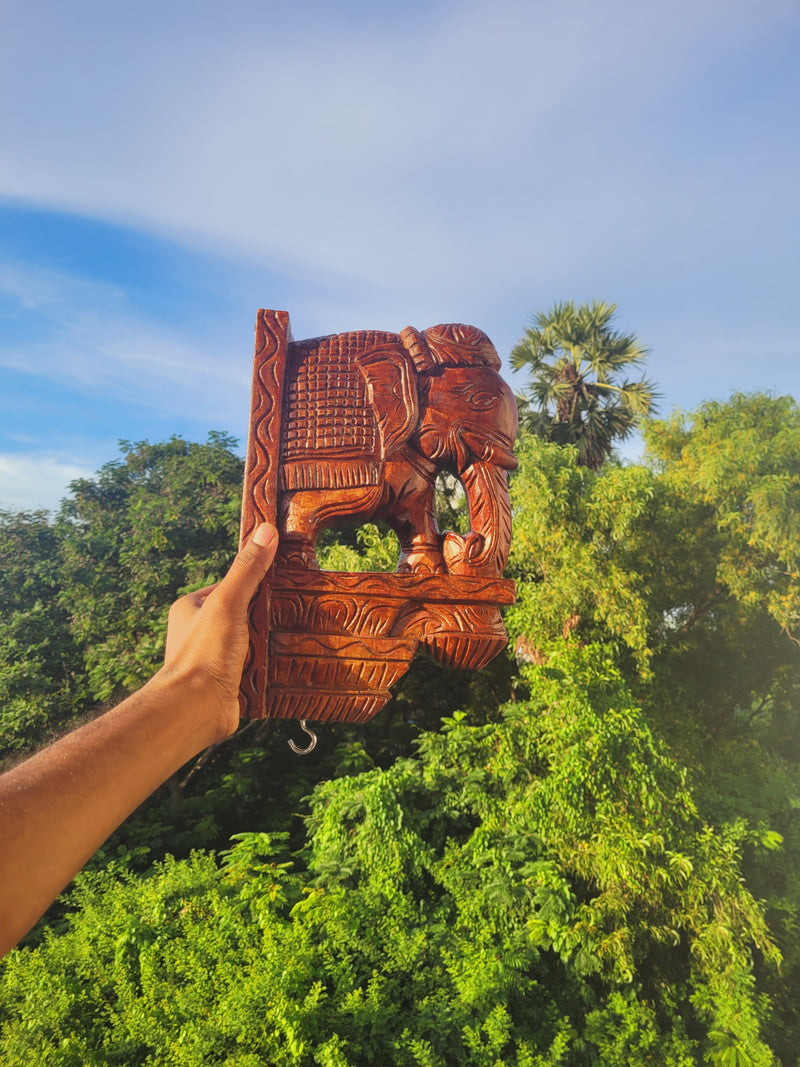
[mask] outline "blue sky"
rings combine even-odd
[[[204,438],[211,428],[246,436],[253,321],[258,306],[289,309],[296,337],[371,327],[394,330],[446,321],[472,322],[489,332],[504,359],[534,311],[563,299],[616,301],[619,327],[636,332],[652,349],[647,372],[661,386],[663,413],[742,390],[767,389],[800,397],[800,207],[800,5],[794,0],[628,0],[364,2],[151,2],[0,0],[0,507],[56,507],[70,480],[116,456],[118,439]]]

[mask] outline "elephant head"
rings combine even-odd
[[[475,327],[451,324],[434,327],[420,333],[409,327],[400,335],[418,374],[419,420],[411,439],[419,453],[440,468],[454,469],[466,491],[471,529],[465,537],[448,531],[443,541],[443,554],[448,573],[499,577],[507,561],[511,535],[511,512],[506,473],[519,465],[512,452],[517,430],[517,404],[511,391],[498,373],[501,362],[490,339]]]

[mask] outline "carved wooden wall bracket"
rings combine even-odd
[[[420,647],[445,666],[477,669],[488,663],[508,642],[498,606],[514,602],[514,582],[500,578],[510,548],[511,518],[506,472],[515,467],[516,402],[497,372],[501,363],[488,337],[472,326],[446,325],[419,332],[408,326],[401,334],[363,331],[293,342],[287,312],[260,310],[257,319],[251,414],[243,496],[241,540],[246,541],[262,520],[277,525],[281,542],[274,566],[250,607],[250,645],[239,696],[242,717],[365,722],[390,700],[390,686],[402,676]],[[326,572],[318,569],[314,549],[318,531],[340,517],[385,519],[396,532],[402,549],[397,574]],[[466,536],[439,532],[434,515],[435,478],[442,469],[454,472],[463,483],[469,507],[470,529]]]

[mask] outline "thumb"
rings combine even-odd
[[[227,574],[218,585],[217,591],[233,604],[246,608],[273,561],[278,546],[278,532],[270,523],[263,523],[258,526],[250,539],[238,552]]]

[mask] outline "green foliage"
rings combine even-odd
[[[514,536],[508,571],[520,580],[519,603],[507,614],[507,623],[515,637],[525,635],[526,656],[540,658],[553,641],[560,642],[571,632],[584,638],[609,640],[627,649],[641,672],[646,674],[651,655],[649,607],[646,588],[629,545],[632,529],[651,520],[655,510],[655,478],[641,467],[611,467],[600,476],[578,464],[576,451],[548,444],[532,436],[524,436],[516,448],[521,467],[512,482]]]
[[[324,570],[361,572],[366,571],[393,572],[396,568],[400,552],[398,540],[393,531],[387,527],[381,528],[373,523],[367,523],[355,529],[349,537],[337,536],[338,531],[324,531],[321,537],[317,554],[320,567]]]
[[[617,647],[621,664],[648,686],[647,699],[674,720],[673,707],[686,709],[676,728],[688,750],[695,749],[699,736],[716,745],[770,719],[772,729],[781,731],[781,748],[796,761],[800,754],[790,721],[797,699],[799,657],[786,608],[800,593],[800,575],[793,570],[798,544],[792,532],[795,517],[790,503],[784,516],[772,509],[773,526],[786,532],[779,546],[772,530],[762,537],[754,524],[745,541],[738,520],[754,511],[746,501],[718,486],[719,503],[712,507],[702,483],[712,473],[701,468],[701,459],[716,466],[720,452],[711,444],[703,451],[709,428],[702,414],[691,431],[685,427],[684,453],[677,459],[657,456],[651,466],[608,467],[600,474],[578,466],[575,452],[524,437],[518,449],[522,465],[512,484],[515,530],[510,569],[520,581],[518,604],[506,616],[521,659],[540,663],[565,640],[600,641]],[[784,476],[791,481],[800,451],[800,432],[794,431],[795,453],[782,441],[773,451],[764,420],[758,445],[762,454],[786,456]],[[773,425],[787,439],[790,420],[776,400]],[[754,495],[762,492],[758,472],[751,464],[746,477]],[[665,425],[656,423],[651,433],[664,452]]]
[[[178,594],[220,579],[235,551],[242,468],[231,437],[212,433],[206,444],[190,444],[176,437],[160,445],[122,443],[123,457],[106,464],[94,479],[76,480],[54,523],[44,512],[14,514],[0,511],[0,756],[31,746],[103,701],[122,696],[146,680],[162,661],[168,607]]]
[[[63,600],[70,612],[73,633],[83,648],[92,697],[100,702],[123,694],[147,680],[162,659],[168,605],[181,593],[215,582],[224,574],[235,550],[241,494],[242,461],[232,452],[236,441],[224,434],[212,433],[206,445],[190,444],[176,437],[162,444],[121,442],[123,458],[106,464],[95,478],[75,480],[58,516],[57,529],[62,559]]]
[[[773,1063],[758,1031],[768,1008],[753,989],[752,952],[777,960],[760,907],[740,882],[740,851],[748,831],[739,825],[718,831],[702,823],[682,772],[651,733],[612,663],[598,652],[571,650],[549,668],[536,668],[537,700],[510,706],[501,725],[472,728],[455,716],[443,734],[424,736],[419,757],[321,785],[313,795],[304,870],[295,873],[269,834],[243,834],[217,865],[207,855],[158,864],[146,880],[106,873],[81,878],[67,932],[8,957],[2,986],[4,1062],[171,1064],[559,1064],[724,1064],[729,1053],[755,1065]]]
[[[610,455],[615,441],[627,438],[641,419],[652,412],[657,395],[654,385],[648,380],[618,380],[626,368],[642,364],[648,352],[634,335],[615,331],[612,327],[616,306],[597,301],[577,307],[571,300],[532,316],[533,324],[511,352],[511,365],[516,370],[527,368],[531,376],[531,383],[519,399],[521,426],[539,437],[561,445],[577,445],[580,465],[597,470]]]
[[[646,430],[648,445],[655,456],[665,467],[678,492],[706,513],[724,542],[716,570],[718,579],[745,607],[764,608],[790,636],[800,641],[800,409],[790,397],[735,394],[728,403],[707,402],[689,419],[677,413],[669,422],[656,422]]]
[[[367,1064],[593,1065],[794,1064],[800,1044],[800,770],[797,487],[800,427],[794,402],[755,394],[649,426],[646,465],[589,469],[577,449],[523,435],[512,485],[515,531],[510,569],[520,597],[506,618],[517,662],[500,657],[485,673],[447,672],[422,660],[407,674],[390,706],[367,727],[323,727],[315,755],[298,761],[283,744],[292,725],[253,723],[188,767],[119,831],[79,880],[58,918],[5,961],[0,982],[0,1064]],[[43,717],[51,694],[64,693],[53,719],[89,689],[99,695],[134,683],[156,663],[161,612],[180,589],[218,577],[233,550],[240,467],[225,441],[139,446],[83,484],[54,528],[43,516],[7,516],[0,525],[0,685],[22,702],[5,722],[15,738],[29,731],[39,675]],[[392,570],[397,550],[379,527],[324,538],[322,565]],[[439,505],[445,527],[461,523],[457,487],[445,483]],[[188,856],[193,845],[223,852]],[[189,541],[199,514],[204,536]]]
[[[62,587],[57,538],[45,512],[13,513],[0,511],[0,755],[14,752],[44,736],[59,722],[68,721],[83,704],[86,694],[79,648],[71,632],[68,612],[60,597]]]
[[[645,713],[690,772],[699,808],[711,825],[744,825],[752,838],[742,839],[742,869],[752,893],[767,902],[767,915],[785,956],[781,973],[756,965],[758,980],[784,1021],[769,1034],[784,1058],[797,1043],[798,921],[800,914],[800,732],[797,715],[800,678],[800,652],[793,637],[791,607],[800,591],[797,570],[796,504],[788,490],[783,503],[761,507],[770,484],[794,485],[800,448],[796,407],[791,400],[735,396],[728,405],[706,405],[692,417],[652,425],[647,434],[652,457],[648,467],[607,467],[600,475],[580,468],[572,451],[529,439],[521,443],[521,469],[514,482],[515,534],[512,563],[520,588],[519,602],[506,616],[520,662],[549,666],[564,647],[603,644],[632,683]],[[528,691],[531,683],[523,666],[516,692]],[[756,846],[756,840],[780,843],[777,854]]]

